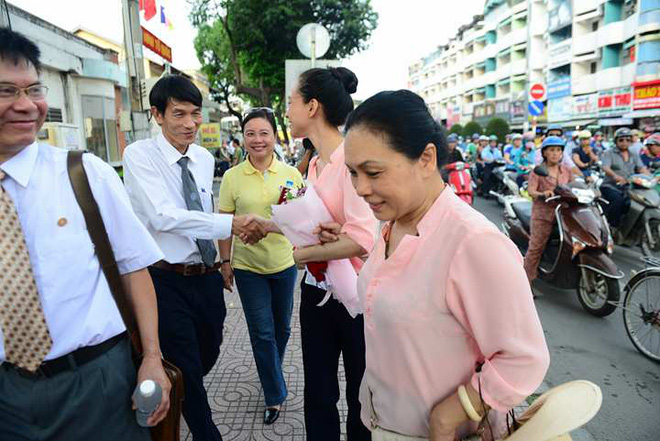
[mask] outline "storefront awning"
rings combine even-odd
[[[597,122],[597,120],[593,118],[589,118],[587,119],[582,119],[570,120],[560,123],[564,127],[586,127],[590,125],[598,123]]]
[[[500,27],[504,27],[510,24],[511,24],[512,18],[510,17],[508,17],[498,24],[498,28]]]
[[[510,83],[510,78],[506,78],[499,80],[497,83],[498,86],[503,86]]]
[[[633,125],[633,119],[629,118],[625,118],[623,117],[621,118],[613,118],[599,119],[598,121],[598,125],[601,126],[626,126]]]
[[[660,117],[660,108],[655,109],[637,110],[624,115],[622,116],[625,118],[639,118],[656,117]]]
[[[475,93],[480,94],[484,94],[486,90],[486,88],[484,87],[480,88],[478,88],[474,90]]]

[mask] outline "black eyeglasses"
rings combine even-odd
[[[251,108],[246,110],[243,114],[244,118],[249,115],[256,112],[265,112],[269,114],[274,114],[274,110],[272,108],[266,107],[254,107],[256,108]]]

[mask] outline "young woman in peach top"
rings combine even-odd
[[[345,160],[358,194],[365,199],[378,219],[387,223],[359,277],[358,288],[365,311],[366,369],[360,392],[363,422],[371,428],[374,440],[427,439],[434,441],[450,441],[474,433],[477,425],[469,420],[478,420],[490,409],[503,412],[513,407],[538,388],[548,368],[549,355],[520,256],[516,248],[492,223],[453,194],[441,178],[440,169],[447,156],[445,136],[420,97],[409,91],[380,92],[361,104],[349,117],[346,125]]]
[[[293,137],[308,137],[319,154],[310,161],[308,178],[334,219],[341,225],[341,233],[337,242],[323,246],[315,246],[294,250],[294,258],[298,264],[305,264],[350,258],[356,272],[360,271],[365,256],[372,250],[375,240],[377,222],[368,206],[356,193],[344,162],[343,136],[337,127],[343,125],[354,104],[349,94],[356,92],[357,78],[350,70],[343,68],[310,69],[301,75],[291,95],[287,114]],[[346,392],[348,411],[346,432],[348,441],[370,441],[370,432],[360,421],[359,389],[365,366],[364,326],[362,314],[352,319],[343,305],[333,298],[322,306],[317,306],[327,295],[324,281],[319,281],[308,271],[301,285],[300,317],[305,386],[304,405],[306,433],[308,441],[339,441],[341,432],[338,405],[339,395],[338,362],[342,354],[346,379]]]

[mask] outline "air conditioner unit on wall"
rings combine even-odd
[[[60,123],[54,123],[50,122],[44,124],[37,136],[39,142],[41,142],[69,150],[79,150],[83,149],[80,139],[80,129],[77,125]]]

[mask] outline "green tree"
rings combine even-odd
[[[479,135],[483,134],[483,130],[482,126],[478,123],[474,121],[469,121],[465,126],[463,130],[463,136],[466,137],[470,137],[475,133],[479,134]]]
[[[498,142],[502,143],[505,142],[506,135],[510,133],[510,128],[508,124],[504,119],[500,118],[493,118],[489,120],[486,129],[487,135],[496,135],[498,139]]]
[[[255,105],[275,108],[279,124],[283,127],[285,75],[284,63],[286,59],[301,58],[296,45],[296,34],[303,25],[312,22],[320,23],[328,29],[332,43],[324,59],[342,59],[366,48],[366,42],[377,24],[378,15],[373,10],[369,0],[191,0],[192,5],[191,22],[199,31],[194,43],[204,73],[208,76],[212,88],[217,91],[213,96],[215,100],[225,102],[232,113],[242,120],[242,115],[228,103],[232,93],[241,95]]]
[[[454,133],[458,135],[462,135],[463,133],[463,126],[460,124],[453,124],[450,129],[449,132],[450,133]]]

